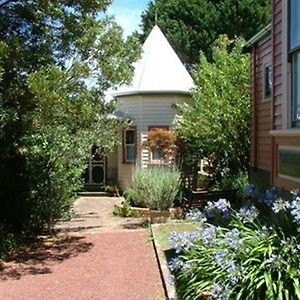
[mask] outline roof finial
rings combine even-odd
[[[158,19],[158,14],[156,9],[155,14],[155,25],[157,25]]]

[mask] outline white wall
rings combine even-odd
[[[137,165],[144,167],[146,167],[148,163],[148,152],[146,149],[142,149],[141,144],[147,139],[148,131],[148,126],[169,126],[171,129],[175,119],[176,111],[173,105],[189,101],[189,96],[185,95],[156,95],[150,94],[148,95],[138,95],[122,97],[118,98],[118,104],[117,111],[119,111],[130,118],[137,127]],[[136,164],[124,164],[122,161],[122,147],[120,146],[118,150],[118,180],[121,187],[124,188],[130,185],[131,179],[132,171]],[[122,133],[120,133],[120,139],[122,139]]]

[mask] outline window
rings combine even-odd
[[[292,127],[300,127],[300,67],[300,9],[300,0],[290,0],[289,5],[290,3],[289,22],[289,47],[292,65],[292,76],[291,80],[292,86],[292,104],[291,108],[292,116]]]
[[[269,100],[271,99],[272,87],[272,65],[270,64],[265,64],[264,67],[264,75],[263,73],[264,79],[264,92],[263,99],[265,100]]]
[[[169,131],[169,126],[161,125],[158,125],[154,126],[148,126],[148,139],[150,139],[152,144],[157,144],[157,149],[155,148],[149,151],[149,163],[158,164],[162,164],[167,163],[167,161],[162,152],[161,145],[162,147],[162,144],[168,145]]]
[[[292,61],[292,77],[293,75],[292,82],[292,111],[293,115],[292,116],[293,126],[295,127],[299,127],[300,125],[300,51],[298,51],[293,54]]]
[[[163,158],[161,151],[159,149],[155,149],[151,151],[151,161],[155,161],[159,162],[164,159]]]
[[[123,145],[123,162],[128,163],[130,163],[135,162],[136,154],[136,130],[133,128],[128,129],[124,130]]]
[[[290,0],[290,20],[289,24],[290,28],[290,34],[289,38],[290,42],[290,50],[293,50],[300,47],[300,1],[298,0]]]

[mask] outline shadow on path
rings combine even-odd
[[[22,248],[11,254],[8,258],[3,261],[2,271],[0,273],[0,280],[19,279],[23,276],[28,275],[46,274],[51,273],[51,266],[54,264],[59,263],[83,253],[90,251],[94,244],[86,241],[84,236],[53,235],[55,236],[50,236],[40,237],[37,241],[30,245]]]

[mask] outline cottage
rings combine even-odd
[[[142,48],[143,52],[141,58],[135,64],[134,76],[131,85],[121,87],[112,94],[117,100],[117,116],[131,121],[132,125],[120,132],[120,137],[121,145],[115,152],[108,155],[104,165],[102,160],[99,157],[99,162],[90,161],[90,185],[95,185],[99,184],[99,180],[103,182],[117,182],[119,186],[123,189],[129,186],[131,181],[132,171],[136,166],[145,167],[157,163],[160,159],[160,153],[153,151],[152,152],[142,147],[143,141],[147,140],[148,132],[154,128],[158,128],[171,129],[174,123],[176,112],[175,108],[176,104],[182,103],[188,101],[190,96],[190,91],[193,86],[193,80],[157,25],[151,31]],[[93,173],[95,162],[97,166],[100,176],[97,183],[92,178],[95,171]]]
[[[300,0],[273,0],[272,7],[272,22],[246,43],[251,52],[252,70],[252,115],[251,138],[251,181],[261,186],[275,185],[286,189],[299,188],[300,184]]]

